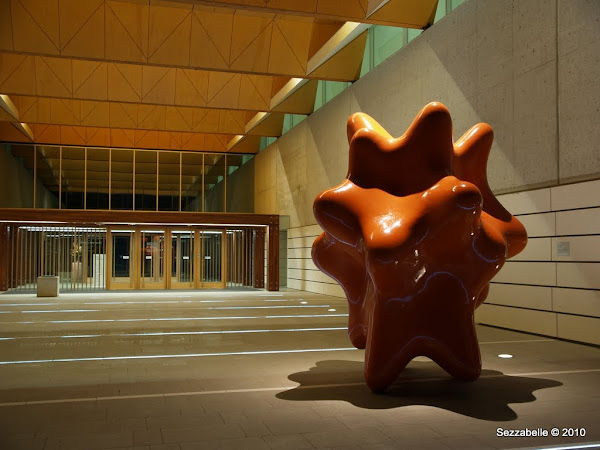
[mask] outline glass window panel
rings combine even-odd
[[[374,66],[378,65],[403,47],[406,43],[404,39],[405,34],[403,28],[386,26],[376,26],[373,28],[374,50],[373,60]]]
[[[185,152],[182,155],[182,165],[181,169],[182,173],[181,181],[182,187],[182,211],[202,212],[202,183],[203,161],[203,155],[199,153]]]
[[[253,155],[235,154],[226,154],[227,170],[226,185],[227,199],[226,204],[227,212],[241,212],[254,213],[254,164]]]
[[[111,209],[116,210],[133,210],[133,150],[111,149]]]
[[[284,119],[283,123],[282,134],[286,133],[288,131],[301,122],[307,117],[309,117],[307,115],[297,114],[284,114]]]
[[[442,19],[449,11],[447,11],[447,4],[450,3],[448,0],[440,0],[437,7],[436,14],[434,19],[434,23],[435,23]]]
[[[209,212],[223,212],[225,209],[225,178],[225,154],[206,153],[204,159],[204,211]]]
[[[58,208],[59,204],[58,200],[59,194],[59,181],[60,147],[36,146],[36,175],[37,179],[36,188],[36,208]]]
[[[34,145],[4,144],[4,148],[0,156],[2,179],[0,185],[2,188],[2,195],[0,195],[0,207],[17,208],[33,208],[34,164]]]
[[[110,154],[110,150],[106,148],[87,148],[87,163],[86,167],[87,171],[86,182],[86,209],[109,209],[109,180],[110,164],[109,160]]]
[[[62,171],[61,188],[61,208],[66,209],[84,209],[85,172],[85,149],[80,147],[62,147],[62,158],[61,167]]]
[[[325,81],[323,80],[319,80],[317,84],[317,89],[315,99],[314,111],[318,110],[324,103],[325,102],[324,97],[324,85]]]
[[[135,157],[135,210],[156,210],[157,166],[157,151],[152,151],[136,150]]]
[[[350,82],[324,81],[325,97],[325,102],[329,102],[332,99],[339,94],[349,86],[352,84]]]
[[[159,154],[159,193],[158,202],[159,210],[166,211],[179,211],[180,165],[180,152],[161,151]]]
[[[368,31],[367,36],[367,40],[364,51],[362,64],[361,66],[360,77],[362,77],[367,73],[373,68],[373,38],[374,30],[376,26],[372,26]]]
[[[423,30],[415,29],[408,29],[408,42],[410,42],[421,34]]]
[[[452,8],[453,10],[463,3],[466,0],[451,0],[452,2]]]
[[[267,137],[263,136],[260,140],[260,144],[259,151],[261,151],[276,141],[278,139],[275,137]]]

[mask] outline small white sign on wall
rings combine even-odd
[[[556,244],[556,250],[557,256],[570,256],[570,242],[568,241],[557,241]]]

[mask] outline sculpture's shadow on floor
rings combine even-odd
[[[474,418],[493,421],[507,421],[516,419],[517,415],[508,405],[535,401],[534,391],[541,389],[562,386],[560,382],[553,380],[529,377],[508,376],[497,371],[483,370],[480,379],[472,383],[463,382],[452,378],[433,362],[412,362],[402,373],[394,385],[383,395],[373,394],[364,382],[363,362],[334,360],[319,362],[308,371],[291,374],[288,378],[301,386],[276,394],[279,399],[298,401],[340,400],[348,402],[360,408],[375,409],[387,409],[415,405],[433,406]]]

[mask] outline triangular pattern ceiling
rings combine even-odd
[[[0,93],[11,97],[17,113],[3,121],[28,123],[35,142],[45,144],[152,148],[222,152],[257,152],[260,136],[280,136],[284,114],[310,114],[314,103],[317,80],[353,81],[358,77],[366,39],[366,28],[356,28],[359,22],[422,28],[430,24],[438,0],[304,0],[159,0],[8,0],[0,3]],[[0,126],[0,140],[15,141],[14,127]],[[32,136],[24,132],[17,140],[28,141]]]

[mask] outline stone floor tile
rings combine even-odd
[[[338,430],[309,433],[303,433],[304,438],[306,439],[317,448],[346,446],[353,445],[364,445],[373,444],[391,441],[391,439],[379,430],[375,428],[364,427],[351,430],[341,431]]]
[[[163,440],[162,435],[160,430],[156,429],[157,430],[137,430],[133,432],[134,444],[137,445],[141,445],[162,444]]]
[[[8,450],[42,450],[45,448],[46,438],[21,438],[15,439],[2,436],[0,439],[0,448]]]
[[[161,430],[162,432],[164,442],[167,443],[203,441],[214,441],[219,439],[232,438],[240,438],[245,437],[243,430],[236,424],[227,424],[223,425],[201,426],[190,428],[166,429]]]
[[[268,445],[270,449],[277,450],[300,449],[313,449],[314,447],[304,436],[296,434],[290,435],[280,435],[264,436],[263,439]]]

